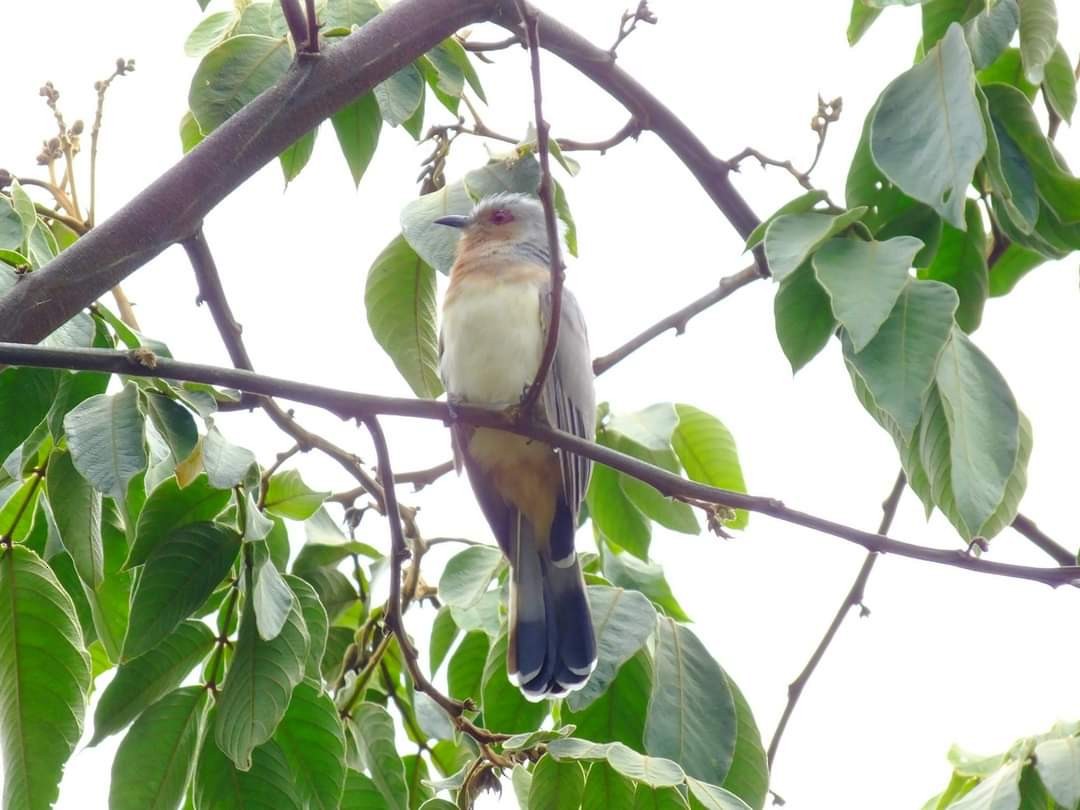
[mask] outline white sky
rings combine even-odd
[[[772,784],[792,809],[917,808],[949,778],[945,753],[952,742],[990,754],[1061,719],[1080,719],[1080,649],[1072,640],[1080,594],[888,557],[880,561],[867,588],[868,620],[848,619],[806,692],[784,738]],[[397,212],[417,192],[412,182],[429,147],[385,127],[376,160],[356,193],[327,126],[309,167],[285,194],[277,165],[264,169],[211,214],[205,227],[257,367],[261,372],[373,393],[410,393],[364,324],[363,287],[369,263],[398,231]],[[808,126],[817,95],[844,97],[844,116],[833,128],[814,181],[842,200],[844,176],[866,112],[886,82],[909,66],[917,37],[918,10],[890,9],[854,50],[845,45],[849,0],[654,3],[661,24],[642,28],[620,49],[620,62],[691,125],[718,155],[729,156],[748,144],[804,167],[815,145]],[[662,338],[598,380],[598,397],[628,411],[661,400],[690,402],[721,418],[736,436],[750,490],[839,521],[873,530],[899,465],[892,444],[852,397],[836,342],[794,380],[773,334],[771,284],[758,282],[693,322],[686,336]],[[32,158],[53,129],[36,90],[46,78],[57,84],[69,119],[92,116],[93,80],[107,75],[117,55],[136,59],[138,72],[117,81],[109,95],[100,158],[99,209],[109,214],[180,157],[177,127],[196,63],[183,57],[182,42],[201,16],[194,0],[164,2],[52,0],[4,5],[5,71],[0,90],[0,165],[21,174],[35,172]],[[568,278],[589,319],[594,354],[602,354],[744,265],[740,242],[690,174],[648,133],[602,157],[584,156],[581,176],[565,184],[579,228],[581,253]],[[652,548],[705,643],[746,694],[767,743],[784,704],[787,685],[803,666],[863,560],[862,549],[757,515],[733,542],[656,532]],[[1008,299],[990,301],[976,341],[1002,370],[1034,425],[1035,442],[1023,511],[1068,547],[1080,545],[1074,531],[1080,394],[1074,364],[1060,361],[1079,344],[1076,260],[1035,270]],[[195,284],[182,252],[176,247],[124,283],[146,330],[184,360],[228,364],[208,315],[194,308]],[[557,136],[604,138],[624,123],[627,114],[577,74],[545,56],[545,111]],[[524,132],[532,102],[524,54],[497,53],[497,67],[480,69],[490,101],[487,124],[510,133]],[[421,525],[427,535],[458,533],[489,541],[488,531],[463,481],[447,478],[418,496],[403,492],[405,502],[422,504]],[[73,756],[62,787],[59,808],[104,807],[116,738]],[[446,431],[437,424],[391,420],[389,439],[399,469],[425,467],[448,458]],[[549,0],[541,5],[605,48],[611,43],[626,0]],[[909,541],[953,549],[958,537],[939,516],[927,523],[910,491],[903,500],[892,534]],[[786,176],[747,165],[737,185],[762,216],[801,190]],[[229,438],[257,449],[264,463],[290,443],[259,415],[222,419]],[[307,423],[372,458],[361,430],[300,410]],[[1049,560],[1007,531],[993,543],[991,558],[1042,565]],[[302,461],[307,481],[318,488],[347,489],[351,482],[332,464],[314,457]],[[1074,56],[1080,44],[1080,6],[1062,0],[1061,38]],[[458,142],[451,178],[484,161],[480,144]],[[1064,127],[1057,143],[1080,166],[1080,135]],[[408,615],[410,627],[424,640],[430,610]],[[385,542],[373,521],[363,539]]]

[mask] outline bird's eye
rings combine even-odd
[[[493,211],[490,216],[490,222],[496,225],[501,225],[513,221],[514,217],[509,210],[500,208]]]

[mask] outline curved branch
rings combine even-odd
[[[1080,586],[1080,566],[1036,567],[996,562],[971,556],[963,551],[932,548],[899,541],[787,507],[778,499],[735,492],[684,479],[667,471],[617,451],[539,423],[515,420],[504,412],[457,404],[452,413],[444,402],[362,394],[257,374],[247,371],[182,362],[157,356],[144,348],[129,352],[93,349],[60,349],[0,342],[0,363],[26,366],[109,372],[133,376],[152,377],[230,387],[253,394],[289,399],[324,409],[344,419],[364,419],[373,415],[393,415],[450,422],[456,420],[483,427],[491,427],[526,436],[589,458],[649,484],[665,495],[759,513],[854,543],[870,551],[892,554],[983,573],[1038,582],[1055,587],[1063,585]]]

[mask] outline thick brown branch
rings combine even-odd
[[[771,770],[780,742],[789,720],[807,683],[813,674],[851,608],[861,605],[864,597],[865,585],[879,555],[876,551],[871,551],[865,559],[849,590],[817,647],[798,677],[789,685],[787,702],[769,745],[767,755],[768,764]],[[877,534],[886,534],[890,528],[906,483],[905,474],[901,471],[882,507],[883,514]]]
[[[621,346],[609,353],[593,360],[593,372],[599,376],[616,364],[654,339],[670,329],[674,329],[677,335],[683,333],[689,320],[725,298],[742,287],[763,277],[760,272],[759,267],[755,264],[723,279],[715,289],[679,310],[663,318]]]
[[[1077,555],[1058,543],[1046,534],[1029,518],[1022,514],[1017,514],[1012,523],[1012,528],[1026,538],[1060,565],[1072,565],[1077,563]]]
[[[617,451],[539,423],[511,419],[505,412],[464,405],[455,406],[453,415],[444,402],[362,394],[263,375],[241,370],[187,363],[153,355],[144,349],[131,352],[89,349],[61,349],[0,342],[0,363],[25,366],[100,371],[136,376],[205,383],[269,397],[279,397],[321,408],[341,417],[362,419],[374,415],[392,415],[449,422],[457,420],[483,427],[491,427],[526,436],[588,458],[646,482],[668,497],[687,498],[730,508],[745,509],[851,542],[870,551],[892,554],[981,573],[1034,581],[1053,586],[1080,585],[1080,566],[1038,567],[1002,563],[971,556],[963,551],[933,548],[899,541],[787,507],[778,499],[735,492],[691,481]]]

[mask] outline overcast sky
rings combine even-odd
[[[947,782],[950,743],[991,754],[1062,719],[1080,719],[1080,649],[1074,640],[1080,594],[888,557],[880,561],[867,588],[868,619],[847,621],[801,701],[779,753],[772,785],[792,809],[918,808]],[[398,231],[398,210],[416,194],[418,163],[429,152],[401,131],[384,128],[376,160],[356,192],[327,126],[309,167],[286,192],[277,165],[268,166],[210,214],[205,227],[257,368],[262,372],[367,392],[407,395],[409,390],[371,337],[364,320],[363,287],[369,263]],[[889,9],[854,50],[844,40],[850,1],[654,2],[660,25],[640,28],[620,49],[620,62],[690,124],[717,155],[730,156],[748,144],[804,167],[815,142],[808,126],[818,95],[844,98],[844,116],[832,129],[815,181],[839,198],[865,113],[886,83],[909,66],[918,34],[918,9]],[[854,400],[836,341],[794,380],[773,334],[772,284],[760,282],[740,292],[693,322],[685,336],[661,338],[598,380],[598,398],[628,411],[662,400],[693,403],[722,419],[735,435],[750,490],[838,521],[873,530],[899,465],[891,442]],[[47,79],[56,83],[69,118],[93,116],[93,81],[108,74],[117,55],[136,59],[137,72],[116,82],[109,95],[99,163],[101,216],[113,211],[181,156],[177,129],[196,62],[183,57],[183,41],[201,16],[195,0],[83,2],[4,3],[5,69],[0,88],[0,166],[25,175],[53,124],[36,90]],[[579,178],[564,181],[579,229],[580,253],[567,278],[587,314],[594,354],[606,353],[658,317],[687,303],[745,264],[740,241],[686,170],[648,133],[603,157],[586,155]],[[731,541],[656,532],[652,547],[700,636],[745,693],[767,743],[784,704],[787,685],[805,663],[863,560],[861,548],[755,515],[748,529]],[[1039,268],[1006,299],[991,300],[975,340],[1002,370],[1034,426],[1035,442],[1023,510],[1059,541],[1075,549],[1079,389],[1074,355],[1080,336],[1076,258]],[[182,252],[174,247],[124,283],[146,330],[184,360],[228,364],[207,313],[194,307],[195,284]],[[626,122],[626,113],[576,73],[544,56],[545,111],[556,136],[604,138]],[[489,98],[488,125],[522,134],[532,113],[525,54],[496,53],[496,66],[480,69]],[[491,538],[464,482],[448,477],[418,496],[403,492],[405,502],[420,504],[423,532]],[[78,751],[67,768],[59,808],[104,807],[115,736],[97,749]],[[389,440],[399,469],[425,467],[448,459],[448,436],[439,424],[389,420]],[[603,47],[610,45],[626,0],[549,0],[541,5]],[[940,516],[927,522],[908,491],[892,534],[910,542],[955,549],[959,538]],[[737,185],[762,216],[800,191],[788,176],[747,165]],[[291,444],[259,415],[222,419],[229,438],[256,449],[264,463]],[[1042,565],[1049,560],[1008,530],[992,543],[992,559]],[[306,422],[371,458],[362,430],[301,410]],[[301,461],[308,483],[327,490],[351,487],[337,466],[312,456]],[[1061,38],[1073,57],[1080,46],[1080,6],[1061,0]],[[458,140],[450,178],[485,161],[483,145]],[[1080,165],[1080,136],[1064,127],[1057,143],[1074,165]],[[429,610],[408,614],[409,628],[425,640]],[[364,538],[384,543],[383,528],[370,522]]]

